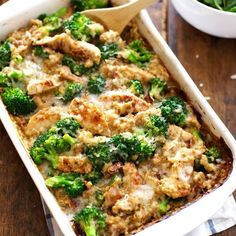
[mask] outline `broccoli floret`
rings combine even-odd
[[[106,83],[106,81],[104,77],[100,75],[93,77],[88,81],[88,83],[87,88],[88,86],[88,91],[93,94],[101,94],[104,90]]]
[[[86,152],[85,152],[88,158],[94,167],[95,168],[98,170],[101,170],[106,163],[112,162],[109,146],[105,143],[99,143],[98,145],[89,147],[86,148]]]
[[[99,8],[103,8],[108,7],[108,2],[110,1],[106,0],[85,0],[87,1],[83,0],[71,0],[71,2],[74,7],[76,11],[81,11],[90,9]]]
[[[161,215],[165,215],[167,213],[170,208],[169,202],[170,204],[170,198],[166,196],[159,202],[159,206],[158,209],[159,207],[159,212]]]
[[[51,128],[50,131],[52,133],[56,133],[60,135],[63,135],[68,134],[72,137],[76,137],[77,132],[80,127],[80,124],[73,118],[64,118],[57,122],[55,128]]]
[[[124,137],[121,135],[115,135],[110,139],[108,143],[112,158],[110,158],[114,161],[120,161],[124,163],[127,162],[131,162],[140,163],[144,161],[153,155],[155,151],[156,147],[152,144],[148,143],[146,140],[142,140],[136,136],[133,136],[129,138]]]
[[[53,32],[60,29],[63,25],[63,21],[62,17],[66,15],[67,11],[67,8],[61,8],[56,12],[50,15],[43,14],[38,17],[43,23],[43,25],[40,29],[41,31],[45,33],[45,35],[48,35]]]
[[[179,97],[175,96],[166,99],[162,102],[160,106],[161,112],[163,117],[165,117],[168,122],[172,124],[175,124],[180,126],[184,126],[186,123],[186,119],[188,112],[185,102]]]
[[[1,71],[4,67],[9,66],[11,58],[11,52],[10,43],[7,41],[6,41],[1,45],[0,46],[0,69]]]
[[[130,86],[129,88],[133,94],[135,94],[137,96],[143,95],[144,93],[144,88],[141,82],[137,80],[133,80],[130,82]]]
[[[73,37],[77,40],[89,41],[92,38],[94,38],[101,33],[101,29],[102,30],[98,24],[95,25],[91,20],[84,15],[83,15],[78,12],[75,12],[70,18],[64,22],[64,28],[65,30],[70,32]]]
[[[130,147],[131,143],[129,139],[124,137],[121,135],[115,135],[110,139],[108,145],[109,143],[109,148],[112,156],[112,160],[119,162],[117,161],[125,162],[130,161],[131,155],[132,155],[131,152],[132,147],[131,146]]]
[[[21,81],[24,77],[24,73],[21,71],[17,70],[13,70],[7,74],[8,77],[16,82],[19,81]]]
[[[152,57],[151,51],[150,53],[145,47],[144,47],[142,42],[139,40],[135,40],[129,44],[127,49],[125,50],[124,57],[126,59],[132,63],[136,64],[142,67],[143,67],[147,64],[145,63],[149,63]]]
[[[199,140],[203,140],[202,133],[199,131],[201,130],[193,129],[192,128],[191,133],[199,142]]]
[[[33,50],[34,55],[40,57],[44,59],[48,59],[49,57],[49,53],[45,51],[43,47],[41,46],[37,46],[34,48],[34,52]]]
[[[99,65],[96,64],[92,67],[88,68],[86,67],[82,64],[77,64],[77,62],[72,58],[66,55],[65,55],[62,60],[62,64],[69,67],[72,73],[78,76],[81,75],[88,75],[93,72],[97,70],[99,66]]]
[[[101,52],[101,56],[102,60],[105,60],[111,58],[116,58],[117,54],[119,49],[117,44],[115,43],[106,43],[106,44],[99,46],[99,48]]]
[[[167,84],[166,81],[162,80],[159,78],[153,78],[150,82],[150,87],[149,94],[151,98],[156,99],[160,99],[161,95],[162,95],[166,92],[167,88]]]
[[[65,152],[70,150],[71,148],[76,142],[70,135],[66,134],[62,136],[55,134],[51,134],[51,133],[46,137],[49,137],[45,140],[39,145],[34,144],[30,151],[30,154],[36,164],[41,164],[44,159],[48,160],[51,164],[54,169],[56,169],[58,165],[59,158],[58,154]],[[40,143],[37,141],[36,139],[36,143]],[[42,139],[40,136],[38,138]]]
[[[55,188],[63,188],[68,195],[73,198],[74,198],[82,194],[85,189],[85,185],[78,174],[60,174],[62,175],[55,176],[48,178],[47,178],[45,182],[48,187]]]
[[[86,181],[90,181],[92,184],[96,184],[102,177],[102,175],[101,171],[94,169],[93,171],[89,173],[84,175],[83,177]]]
[[[165,118],[155,115],[151,115],[146,126],[145,131],[146,134],[151,137],[161,135],[167,136],[168,127],[168,123],[167,123]]]
[[[11,114],[16,115],[26,115],[34,111],[37,107],[35,103],[32,99],[31,97],[30,97],[24,92],[20,89],[18,88],[6,88],[1,95],[2,96],[2,100],[7,109]]]
[[[220,158],[220,151],[215,147],[210,147],[212,148],[208,148],[204,153],[206,156],[209,163],[216,163],[216,160]],[[205,168],[201,163],[199,158],[196,158],[194,161],[194,170],[200,172],[200,171],[202,172],[206,172],[206,169]]]
[[[154,144],[150,143],[145,140],[141,140],[134,136],[130,141],[131,145],[132,145],[131,152],[132,159],[131,160],[137,164],[138,164],[146,160],[155,154],[156,147]],[[132,152],[133,150],[133,154]]]
[[[153,156],[156,149],[155,145],[144,140],[139,139],[138,137],[134,136],[127,138],[121,135],[116,135],[106,142],[100,143],[94,146],[88,147],[85,152],[95,169],[101,170],[106,163],[123,162],[121,163],[132,162],[138,164],[146,160],[150,157]]]
[[[0,87],[6,88],[7,87],[15,87],[15,83],[20,82],[24,77],[24,73],[21,71],[17,70],[13,70],[7,74],[0,72]]]
[[[75,118],[66,118],[57,122],[56,126],[52,127],[49,131],[39,136],[34,143],[30,151],[30,154],[36,164],[41,164],[44,159],[48,160],[52,165],[52,166],[55,170],[57,167],[59,158],[58,155],[62,153],[70,150],[72,146],[76,143],[76,140],[72,137],[75,137],[79,126],[78,122],[73,119]]]
[[[220,158],[220,151],[217,149],[219,148],[213,147],[209,148],[205,151],[204,155],[205,154],[206,155],[209,163],[216,163],[216,160]]]
[[[80,224],[86,235],[87,236],[95,236],[99,235],[100,230],[104,229],[106,225],[105,218],[106,220],[106,216],[98,207],[90,205],[81,210],[77,213],[75,214],[74,219],[76,223]]]
[[[79,96],[81,94],[83,87],[80,83],[69,83],[65,89],[63,96],[63,98],[65,102],[69,102],[74,99],[74,98]]]
[[[7,75],[1,72],[0,73],[0,87],[4,87],[2,88],[7,87],[11,87],[11,81],[9,79]]]

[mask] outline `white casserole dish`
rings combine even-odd
[[[228,146],[231,151],[234,158],[232,173],[223,185],[177,213],[170,217],[145,229],[137,234],[139,236],[167,236],[171,235],[180,236],[186,234],[213,215],[223,204],[229,195],[236,187],[236,143],[233,137],[207,102],[185,70],[152,23],[145,9],[139,16],[138,20],[141,33],[149,42],[160,57],[171,74],[178,82],[181,88],[189,98],[197,111],[201,114],[204,121],[215,135],[222,138]],[[15,128],[2,102],[0,100],[0,117],[6,129],[22,160],[44,200],[47,204],[64,235],[69,236],[75,235],[67,217],[62,211],[54,197],[45,185],[43,178],[20,141]],[[4,39],[9,33],[25,25],[30,19],[36,17],[43,12],[50,13],[68,4],[69,0],[38,0],[36,1],[24,0],[22,1],[15,1],[8,3],[2,8],[0,8],[0,39]]]

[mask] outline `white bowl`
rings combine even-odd
[[[196,0],[172,0],[173,5],[177,11],[186,21],[199,30],[214,36],[228,38],[236,38],[236,13],[221,11],[203,4]]]

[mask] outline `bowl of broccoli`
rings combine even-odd
[[[235,29],[236,21],[236,2],[232,0],[199,0],[172,0],[172,4],[180,15],[190,24],[199,30],[213,36],[227,38],[236,38],[236,27]]]

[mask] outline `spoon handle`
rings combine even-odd
[[[131,1],[130,3],[124,5],[124,7],[126,6],[128,10],[129,7],[133,7],[132,8],[133,15],[135,15],[141,11],[143,9],[147,7],[153,3],[157,1],[155,0],[133,0],[135,1]]]
[[[153,3],[158,0],[135,0],[128,2],[129,3],[117,7],[104,9],[99,9],[83,11],[82,14],[85,14],[86,16],[98,21],[108,28],[118,32],[121,33],[125,27],[140,11]]]
[[[122,23],[117,27],[116,31],[117,30],[120,34],[122,32],[124,28],[127,24],[131,20],[143,9],[147,7],[153,3],[157,1],[158,0],[134,0],[130,2],[119,7],[116,8],[120,10],[120,15],[117,20],[122,20],[118,22]],[[123,16],[123,20],[122,18]]]

